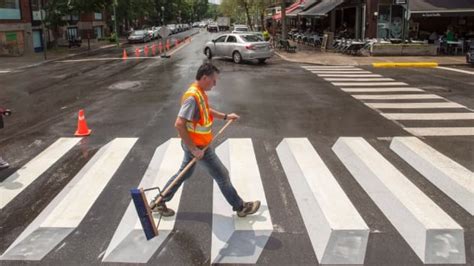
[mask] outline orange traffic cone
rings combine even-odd
[[[166,44],[166,50],[169,50],[170,48],[170,43],[169,39],[167,39]]]
[[[156,46],[155,42],[152,46],[152,55],[155,56],[156,56]]]
[[[179,43],[179,41],[177,38],[175,42],[175,47],[178,47]]]
[[[140,50],[141,49],[137,48],[135,50],[135,55],[136,57],[140,57]]]
[[[159,42],[159,52],[161,55],[163,48],[163,46],[162,42]]]
[[[123,54],[122,59],[125,60],[126,60],[128,56],[127,57],[127,53],[125,49],[123,49]]]
[[[80,109],[78,115],[78,124],[77,129],[75,133],[75,136],[86,136],[90,135],[92,130],[88,128],[84,114],[84,110],[82,109]]]
[[[146,57],[148,57],[149,49],[148,45],[147,44],[144,48],[144,52]]]

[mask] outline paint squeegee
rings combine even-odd
[[[136,209],[141,224],[147,240],[149,240],[159,235],[158,229],[161,219],[161,214],[156,224],[155,222],[152,210],[155,206],[159,204],[162,200],[169,192],[179,181],[197,160],[196,158],[193,158],[178,175],[172,183],[167,187],[165,191],[161,192],[160,187],[155,187],[146,189],[140,188],[135,188],[130,190],[131,196]],[[146,197],[145,191],[157,190],[160,192],[160,196],[150,205]],[[220,130],[217,134],[213,139],[210,144],[203,149],[204,152],[212,143],[234,120],[229,120]]]

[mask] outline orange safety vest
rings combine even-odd
[[[183,95],[181,104],[183,104],[185,100],[192,96],[195,100],[198,105],[200,117],[199,121],[189,121],[185,124],[190,137],[196,146],[202,147],[206,146],[211,142],[212,138],[212,133],[211,129],[213,121],[213,117],[210,112],[207,95],[198,85],[197,83],[193,83],[187,91]]]

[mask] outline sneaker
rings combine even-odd
[[[237,215],[240,217],[245,217],[248,215],[249,215],[253,214],[257,212],[260,206],[260,201],[256,201],[252,202],[245,202],[242,209],[243,210],[237,211]]]
[[[175,211],[167,207],[165,202],[161,202],[157,205],[154,205],[154,201],[152,201],[151,203],[150,201],[150,206],[154,206],[152,209],[153,212],[156,212],[161,214],[162,216],[167,217],[173,216],[175,215]]]
[[[8,163],[0,157],[0,169],[4,169],[9,167],[10,166],[9,163]]]

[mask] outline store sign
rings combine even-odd
[[[13,42],[17,41],[17,33],[15,32],[8,32],[4,35],[6,36],[6,41],[9,42]]]

